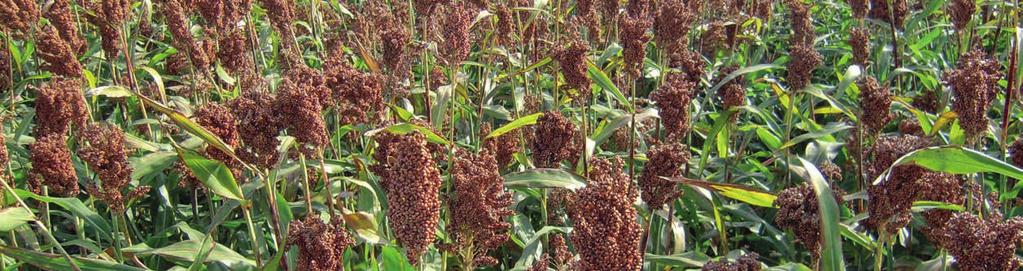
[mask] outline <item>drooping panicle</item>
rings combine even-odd
[[[375,175],[379,176],[381,185],[387,193],[388,210],[387,215],[390,226],[399,245],[405,248],[407,259],[413,264],[417,263],[420,257],[433,242],[440,215],[440,207],[439,190],[442,184],[440,173],[436,163],[426,145],[425,137],[419,133],[400,135],[384,133],[375,135],[374,140],[379,143],[373,156],[377,163],[369,168]]]

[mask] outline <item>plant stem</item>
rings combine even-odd
[[[307,210],[306,209],[307,214],[312,214],[313,210],[311,196],[312,193],[307,170],[307,166],[305,156],[304,154],[300,152],[300,166],[301,164],[300,170],[302,170],[303,184],[305,201]]]
[[[261,260],[261,249],[257,237],[254,225],[252,221],[251,214],[251,203],[243,202],[244,206],[243,209],[243,213],[245,217],[253,249],[255,255],[255,259],[257,267],[262,265]]]

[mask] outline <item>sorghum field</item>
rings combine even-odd
[[[3,135],[0,139],[0,270],[795,270],[1020,270],[1023,239],[1023,108],[1020,102],[1020,46],[1023,36],[1018,0],[473,0],[0,0],[0,118]]]

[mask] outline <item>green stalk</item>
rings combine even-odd
[[[300,152],[300,166],[301,164],[300,170],[302,170],[303,184],[305,201],[307,209],[307,214],[312,214],[313,210],[311,196],[311,188],[308,174],[307,169],[307,165],[306,160],[304,154]]]
[[[251,203],[242,203],[246,205],[243,208],[243,213],[245,217],[248,228],[249,234],[253,248],[255,256],[256,266],[262,266],[261,251],[259,243],[257,238],[255,229],[254,224],[251,217]]]

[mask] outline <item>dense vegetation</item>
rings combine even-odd
[[[0,270],[725,270],[1018,270],[1023,262],[1017,248],[1023,243],[1023,184],[1023,141],[1019,97],[1020,11],[1017,1],[933,0],[330,0],[0,0],[0,28],[5,46],[0,55],[0,166]]]

